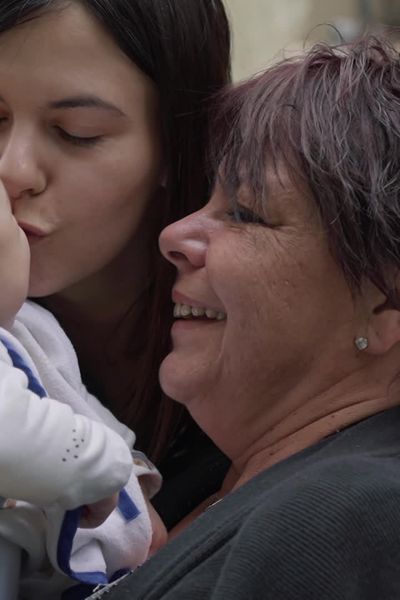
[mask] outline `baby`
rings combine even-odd
[[[0,539],[12,541],[25,551],[21,575],[20,598],[34,599],[59,598],[62,592],[78,584],[84,599],[94,586],[107,583],[144,562],[155,543],[159,546],[165,540],[165,529],[148,500],[160,487],[162,477],[143,454],[132,450],[135,439],[134,433],[115,419],[85,388],[82,382],[75,353],[68,339],[52,315],[40,306],[25,301],[28,289],[30,254],[27,240],[12,214],[9,199],[0,181],[0,497]]]

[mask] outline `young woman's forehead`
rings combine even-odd
[[[34,17],[4,31],[0,35],[0,50],[10,54],[14,53],[16,60],[25,50],[25,58],[28,58],[28,53],[33,47],[36,52],[41,51],[42,57],[47,56],[50,60],[56,52],[56,57],[66,56],[71,59],[83,52],[87,53],[86,58],[94,60],[98,55],[103,59],[106,55],[110,54],[112,58],[124,56],[106,30],[95,17],[80,4],[74,2],[66,6],[37,13]],[[80,56],[81,60],[85,57]]]
[[[104,100],[115,103],[122,112],[138,104],[150,107],[154,106],[155,86],[118,47],[114,41],[91,14],[78,4],[74,3],[60,10],[50,10],[38,17],[0,35],[0,95],[12,94],[14,84],[16,93],[21,98],[26,97],[27,89],[34,94],[44,93],[46,101],[57,101],[74,95],[99,96]]]

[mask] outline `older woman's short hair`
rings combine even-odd
[[[240,185],[245,184],[264,211],[268,206],[268,185],[266,167],[273,167],[278,173],[283,165],[293,181],[305,185],[319,210],[332,253],[342,267],[352,289],[358,290],[366,277],[385,294],[393,306],[400,307],[400,296],[396,281],[400,264],[400,55],[387,38],[369,35],[353,43],[334,47],[318,44],[303,55],[285,59],[249,81],[228,90],[222,100],[221,109],[214,128],[217,151],[214,158],[220,166],[221,181],[233,200]]]

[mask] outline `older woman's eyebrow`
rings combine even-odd
[[[119,108],[113,104],[93,95],[86,95],[82,96],[74,96],[61,99],[50,103],[49,107],[53,109],[61,109],[86,108],[98,108],[110,111],[122,117],[126,117],[126,114]]]

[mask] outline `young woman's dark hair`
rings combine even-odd
[[[335,47],[316,45],[308,53],[280,62],[264,73],[224,94],[223,108],[213,130],[217,140],[215,162],[221,166],[221,180],[234,202],[237,190],[242,183],[251,190],[255,201],[268,218],[268,192],[265,174],[266,167],[278,170],[283,167],[297,184],[305,187],[320,213],[333,254],[340,264],[353,291],[357,292],[366,280],[372,281],[388,299],[388,303],[398,309],[400,305],[398,274],[400,266],[400,232],[398,228],[400,213],[400,54],[387,37],[369,34],[349,44]]]
[[[160,101],[160,115],[166,178],[165,195],[152,212],[160,211],[152,240],[154,257],[154,279],[143,300],[143,308],[138,318],[136,310],[134,320],[126,316],[123,325],[132,331],[132,345],[131,352],[135,375],[129,400],[120,405],[112,400],[110,407],[116,416],[136,431],[139,446],[156,460],[162,457],[183,417],[179,408],[162,396],[158,383],[158,366],[167,349],[172,310],[170,295],[171,275],[161,260],[157,248],[157,240],[160,229],[165,225],[200,207],[209,194],[209,180],[206,170],[205,150],[210,97],[230,79],[230,37],[228,21],[221,0],[73,0],[78,2],[100,21],[122,50],[157,85]],[[35,18],[47,11],[60,9],[69,4],[69,0],[5,0],[0,7],[0,34],[20,24]],[[102,399],[102,393],[94,381],[89,381],[89,387]],[[85,375],[85,363],[80,365]]]

